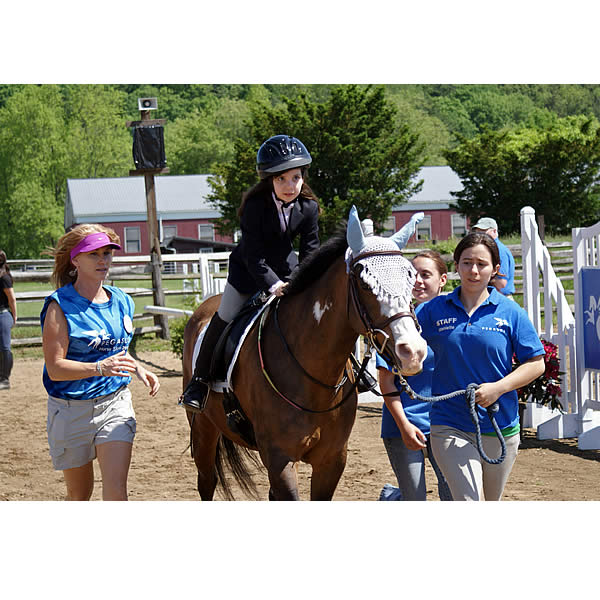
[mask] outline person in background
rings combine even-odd
[[[478,221],[472,228],[473,232],[485,233],[494,239],[499,249],[500,261],[500,270],[493,280],[493,284],[496,289],[505,296],[512,299],[515,292],[514,278],[515,268],[515,263],[514,258],[510,250],[503,244],[499,238],[497,222],[493,218],[487,217],[481,217]]]
[[[318,200],[305,181],[308,167],[313,161],[304,144],[296,138],[286,135],[276,135],[266,140],[258,150],[256,167],[260,181],[243,194],[239,213],[242,238],[230,256],[227,282],[217,311],[212,318],[204,335],[195,365],[194,373],[178,402],[190,412],[202,412],[208,395],[209,373],[213,350],[226,326],[250,297],[260,291],[282,296],[292,272],[309,253],[319,247]],[[295,253],[293,243],[299,237],[299,258]]]
[[[380,500],[426,500],[425,457],[428,457],[437,478],[439,499],[443,501],[452,500],[449,488],[431,452],[429,415],[431,403],[410,399],[404,391],[399,395],[384,397],[382,413],[381,436],[393,470],[398,481],[398,488],[386,484],[381,492]],[[416,304],[420,304],[438,296],[446,284],[447,278],[447,265],[437,251],[427,250],[417,254],[411,261],[417,272],[413,293]],[[430,396],[431,390],[434,359],[432,350],[428,347],[428,352],[421,374],[405,377],[412,389],[421,395]],[[376,358],[380,389],[383,394],[402,391],[398,376],[394,374],[386,360],[377,353]]]
[[[459,242],[454,253],[455,266],[461,283],[451,294],[437,297],[417,307],[416,314],[422,329],[421,334],[433,351],[435,360],[432,382],[432,396],[439,396],[466,389],[472,383],[478,385],[475,396],[483,450],[488,457],[494,458],[500,455],[500,443],[485,408],[497,403],[498,409],[495,418],[506,445],[506,456],[501,464],[489,464],[481,458],[477,446],[476,429],[464,394],[433,403],[430,411],[431,427],[431,445],[434,456],[449,486],[454,500],[500,500],[518,452],[520,434],[517,389],[526,385],[542,374],[545,369],[543,345],[527,314],[521,307],[498,292],[492,283],[500,267],[499,251],[494,239],[484,233],[470,233]],[[513,371],[513,355],[521,364]]]
[[[129,385],[132,372],[148,387],[150,396],[155,396],[160,386],[157,376],[139,364],[127,351],[133,335],[134,302],[131,298],[118,288],[103,284],[111,266],[114,248],[120,248],[118,235],[111,229],[97,224],[81,224],[63,235],[52,252],[55,261],[52,279],[58,289],[45,300],[40,316],[44,356],[43,383],[48,393],[47,433],[50,453],[55,470],[62,470],[67,488],[67,500],[90,500],[94,485],[93,459],[97,458],[101,473],[103,500],[127,500],[127,480],[136,428],[136,422]]]
[[[0,249],[0,390],[10,389],[10,383],[9,381],[13,365],[13,356],[11,350],[11,332],[12,328],[17,321],[17,308],[16,299],[13,287],[13,279],[7,261],[6,253]]]

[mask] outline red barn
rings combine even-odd
[[[148,255],[150,251],[146,218],[146,200],[144,178],[140,176],[118,178],[72,179],[67,180],[67,196],[65,204],[65,229],[81,223],[101,223],[114,229],[121,238],[123,248],[117,255]],[[224,250],[235,239],[217,234],[213,221],[221,215],[209,204],[208,197],[211,191],[208,181],[209,175],[164,175],[155,177],[156,206],[161,244],[185,251],[184,247],[209,245],[211,241]],[[386,224],[386,231],[391,234],[405,224],[415,212],[423,211],[426,217],[418,226],[417,239],[421,241],[445,240],[453,236],[462,237],[467,229],[467,220],[456,212],[451,192],[463,189],[459,177],[447,166],[422,167],[415,179],[424,181],[422,190],[408,200],[406,204],[393,208],[392,215]]]
[[[80,223],[100,223],[115,230],[121,238],[123,248],[115,255],[148,255],[150,251],[146,218],[147,210],[144,178],[139,175],[121,178],[67,179],[67,198],[65,204],[65,230]],[[231,237],[220,236],[216,231],[213,220],[221,215],[207,201],[210,190],[208,179],[209,175],[155,176],[156,209],[161,244],[166,245],[172,238],[180,238],[231,243]]]
[[[392,216],[386,226],[386,231],[397,231],[407,222],[414,213],[423,211],[426,217],[417,227],[417,241],[446,240],[452,237],[463,237],[467,231],[468,223],[466,218],[458,213],[455,207],[455,199],[451,196],[451,192],[456,192],[463,189],[461,181],[457,174],[448,166],[421,167],[415,179],[423,181],[422,190],[410,198],[407,203],[393,208]]]

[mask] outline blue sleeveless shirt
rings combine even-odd
[[[120,289],[112,286],[103,286],[110,296],[109,302],[98,304],[93,303],[78,294],[72,283],[60,288],[46,298],[40,316],[42,331],[48,307],[51,301],[56,301],[61,308],[68,323],[69,343],[66,358],[75,361],[92,363],[127,349],[133,335],[132,319],[134,312],[134,304],[132,299]],[[96,376],[78,380],[60,381],[51,380],[44,364],[43,375],[43,383],[49,395],[68,400],[84,400],[112,393],[131,381],[131,377],[106,377]]]

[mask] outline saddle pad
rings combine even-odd
[[[267,310],[271,303],[276,297],[275,295],[271,295],[269,298],[247,324],[233,353],[232,359],[230,360],[227,372],[227,386],[229,389],[233,389],[231,382],[233,370],[243,343],[257,320],[265,310]]]
[[[257,319],[261,316],[263,312],[276,297],[273,294],[252,317],[248,322],[242,333],[232,354],[231,360],[227,369],[227,374],[226,381],[214,381],[211,385],[211,389],[217,392],[223,392],[224,389],[231,389],[231,379],[233,370],[242,345]],[[193,351],[192,364],[195,364],[199,353],[201,344],[208,326],[208,323],[201,330],[196,340]]]

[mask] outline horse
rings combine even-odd
[[[331,500],[346,465],[348,440],[354,423],[358,400],[355,375],[349,365],[349,358],[359,336],[363,335],[392,361],[404,375],[420,372],[427,351],[410,301],[416,271],[400,251],[414,231],[418,215],[392,237],[364,236],[356,209],[352,207],[347,224],[303,261],[293,275],[284,295],[272,302],[252,328],[243,342],[230,377],[231,388],[253,429],[253,439],[241,435],[229,426],[224,405],[224,394],[211,389],[202,413],[186,412],[190,428],[191,452],[198,472],[197,489],[202,500],[212,500],[218,482],[227,499],[234,499],[224,471],[225,459],[235,478],[247,494],[258,497],[247,463],[248,457],[268,472],[270,500],[299,500],[296,464],[300,461],[311,465],[310,500]],[[218,308],[220,296],[213,296],[204,301],[194,312],[184,330],[183,361],[183,390],[193,374],[193,348],[201,331]]]

